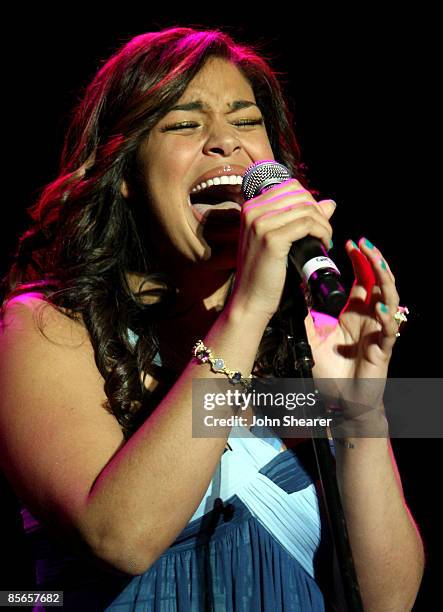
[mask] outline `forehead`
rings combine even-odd
[[[202,68],[191,81],[184,92],[179,101],[181,102],[197,100],[202,100],[208,103],[213,102],[229,104],[234,99],[245,99],[255,102],[255,97],[251,84],[238,68],[233,64],[227,60],[222,58],[209,58]]]

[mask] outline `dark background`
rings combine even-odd
[[[5,23],[3,40],[4,126],[3,204],[1,217],[0,272],[3,276],[18,236],[27,225],[26,208],[32,204],[44,184],[55,178],[64,132],[71,110],[80,93],[105,58],[133,35],[174,25],[201,25],[222,28],[244,43],[257,43],[282,75],[295,117],[296,128],[312,187],[319,190],[319,197],[332,197],[338,204],[333,220],[334,244],[332,255],[350,285],[352,271],[343,249],[347,237],[357,241],[363,234],[382,250],[396,277],[402,304],[408,305],[412,313],[397,344],[391,367],[392,377],[424,377],[441,375],[439,350],[438,275],[431,277],[431,264],[437,260],[437,245],[441,239],[441,227],[437,218],[437,194],[432,146],[436,129],[433,103],[438,75],[434,31],[437,18],[423,5],[420,11],[391,6],[391,13],[375,5],[358,8],[325,8],[313,2],[308,10],[295,3],[288,8],[278,7],[248,5],[248,12],[224,2],[215,11],[170,9],[167,16],[127,3],[114,12],[108,7],[92,15],[89,5],[67,6],[64,13],[36,11],[18,7]],[[414,611],[439,608],[435,581],[441,567],[435,542],[441,505],[436,497],[441,481],[439,455],[441,440],[392,440],[408,503],[422,533],[429,558],[426,574]],[[11,532],[16,504],[5,482],[0,489],[4,518],[2,525],[4,541],[14,543],[3,551],[8,570],[3,576],[1,589],[33,588],[18,536]]]

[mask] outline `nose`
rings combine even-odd
[[[231,126],[216,124],[218,125],[213,125],[204,145],[204,154],[212,156],[218,156],[229,157],[237,150],[241,150],[241,143]]]

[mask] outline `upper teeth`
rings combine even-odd
[[[228,176],[223,176],[215,177],[199,184],[194,187],[191,192],[192,193],[198,192],[214,185],[226,185],[230,184],[231,185],[242,184],[243,179],[242,176],[236,175],[232,175]]]

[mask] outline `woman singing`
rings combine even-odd
[[[306,186],[292,124],[279,84],[269,65],[259,55],[220,32],[175,28],[136,36],[103,65],[87,89],[67,132],[58,178],[47,186],[31,210],[32,224],[20,239],[13,263],[4,280],[0,359],[0,464],[22,505],[23,522],[35,557],[37,590],[63,590],[65,610],[141,610],[161,612],[279,612],[334,609],[334,596],[329,590],[334,567],[315,478],[302,459],[306,443],[288,444],[278,437],[258,437],[246,426],[241,436],[203,437],[192,437],[192,381],[197,378],[216,382],[238,372],[242,379],[271,376],[288,355],[276,322],[285,281],[288,251],[293,243],[309,234],[331,247],[333,200],[316,201]],[[388,437],[367,438],[356,436],[335,444],[336,471],[364,608],[368,612],[401,612],[412,609],[423,571],[423,545],[406,503]],[[311,311],[304,322],[315,360],[314,375],[319,378],[385,379],[398,329],[399,298],[392,273],[380,250],[364,238],[345,244],[356,276],[349,300],[337,319],[323,319]],[[288,167],[293,178],[245,202],[241,190],[242,177],[252,162],[274,159]],[[375,400],[370,414],[380,423],[385,423],[383,403]],[[208,355],[222,359],[225,367],[216,368]]]

